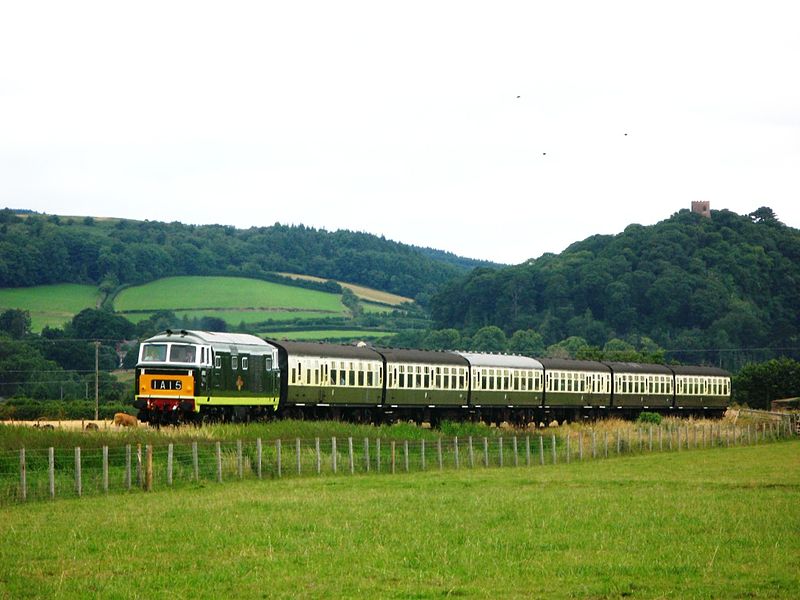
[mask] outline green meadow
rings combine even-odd
[[[99,298],[97,286],[73,284],[56,284],[21,288],[0,288],[0,311],[13,308],[30,311],[32,326],[32,330],[37,332],[46,326],[59,327],[71,320],[74,315],[86,308],[95,308]]]
[[[800,587],[800,440],[763,445],[651,454],[577,463],[514,468],[431,471],[406,474],[339,475],[202,484],[151,493],[134,492],[4,507],[0,521],[0,597],[222,598],[624,598],[795,598]]]
[[[323,311],[344,316],[346,310],[339,295],[252,279],[233,277],[200,277],[187,276],[165,278],[146,284],[125,289],[116,296],[114,303],[117,311],[123,313],[134,311],[207,309],[278,309],[294,311]]]

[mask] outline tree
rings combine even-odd
[[[0,316],[0,330],[9,334],[9,336],[15,339],[20,339],[26,336],[31,331],[31,319],[29,311],[17,309],[7,309]]]
[[[480,352],[504,352],[507,348],[507,341],[506,336],[500,328],[495,326],[487,326],[478,330],[472,338],[471,345],[472,350]]]
[[[800,397],[800,362],[787,358],[780,358],[761,363],[745,365],[733,379],[733,385],[734,401],[745,404],[753,408],[769,409],[772,400]]]
[[[526,330],[516,330],[509,341],[508,347],[509,351],[518,354],[534,357],[543,355],[545,350],[544,340],[542,335],[531,329]]]
[[[458,330],[450,327],[449,329],[433,330],[425,337],[423,344],[423,349],[432,350],[455,350],[459,348],[461,344],[461,336]]]

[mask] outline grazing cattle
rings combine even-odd
[[[99,426],[95,423],[90,422],[86,424],[85,429],[87,431],[95,431],[99,430]]]
[[[137,418],[133,416],[126,413],[115,413],[113,422],[115,426],[130,427],[138,427],[138,422]]]

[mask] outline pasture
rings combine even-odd
[[[97,286],[73,284],[56,284],[19,288],[6,288],[0,289],[0,312],[12,308],[30,311],[32,330],[39,333],[45,326],[59,327],[68,322],[80,311],[87,308],[95,308],[99,299]]]
[[[6,507],[0,525],[0,597],[29,598],[42,596],[140,598],[163,597],[321,598],[334,597],[426,598],[451,596],[477,598],[655,598],[795,598],[800,581],[796,564],[800,548],[800,440],[772,444],[641,455],[601,461],[518,468],[435,471],[396,475],[338,476],[238,482],[224,485],[208,483],[150,494],[140,492]]]
[[[205,277],[184,276],[166,278],[142,285],[124,289],[114,299],[115,310],[122,313],[139,311],[207,309],[231,309],[236,311],[255,310],[315,311],[343,315],[346,310],[339,295],[258,280],[238,277]]]

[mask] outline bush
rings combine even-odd
[[[640,423],[649,423],[657,425],[660,425],[662,421],[662,417],[660,414],[651,412],[643,412],[638,415],[637,422]]]

